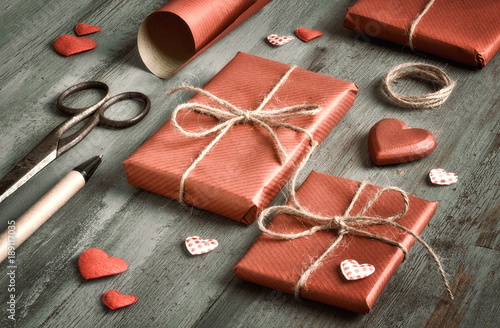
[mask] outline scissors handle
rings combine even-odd
[[[99,118],[99,123],[106,126],[114,128],[126,128],[134,125],[141,121],[148,113],[151,107],[151,103],[149,97],[142,93],[138,92],[126,92],[114,96],[103,103],[98,110]],[[134,117],[129,119],[123,120],[113,120],[108,118],[104,116],[104,112],[110,107],[116,103],[127,99],[136,99],[141,100],[144,104],[142,110]]]
[[[88,81],[73,85],[61,93],[57,100],[56,105],[59,110],[65,114],[75,116],[80,115],[86,117],[93,113],[108,99],[110,95],[110,91],[108,85],[102,82],[98,81]],[[106,92],[105,96],[96,103],[88,107],[82,108],[74,108],[63,105],[64,100],[75,93],[89,89],[100,89]]]
[[[52,132],[60,138],[57,149],[57,156],[70,149],[88,135],[97,124],[101,124],[113,128],[126,128],[136,124],[144,118],[148,113],[151,105],[150,100],[146,95],[138,92],[128,92],[117,95],[109,99],[109,88],[105,83],[97,81],[88,81],[73,86],[64,91],[57,100],[57,108],[63,112],[73,116],[55,128]],[[104,112],[115,103],[128,99],[138,99],[144,102],[144,106],[140,113],[131,119],[123,120],[113,120],[104,116]],[[74,108],[63,105],[63,101],[68,97],[73,94],[80,91],[93,88],[101,89],[106,92],[105,97],[95,104],[85,108]],[[62,138],[62,135],[75,125],[94,113],[81,129],[69,136]]]

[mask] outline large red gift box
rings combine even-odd
[[[312,272],[300,289],[300,297],[309,299],[364,314],[368,313],[404,258],[404,253],[399,247],[353,233],[347,233],[341,240],[326,256],[319,267]],[[291,240],[287,240],[263,233],[251,247],[247,253],[234,268],[235,273],[238,278],[292,294],[303,272],[308,269],[315,260],[326,251],[338,236],[336,230],[325,230],[316,232],[309,236]],[[297,198],[300,204],[310,212],[327,217],[342,216],[349,206],[361,182],[327,175],[313,171],[303,183],[297,191]],[[396,221],[419,236],[436,211],[439,202],[426,200],[408,195],[409,201],[408,212]],[[388,191],[382,193],[364,215],[385,219],[400,213],[404,207],[404,200],[398,192]],[[314,226],[312,222],[299,217],[286,214],[278,214],[267,228],[273,232],[292,234],[302,232]],[[372,225],[360,229],[400,243],[409,250],[416,240],[410,235],[392,226],[384,225]],[[353,259],[360,264],[365,263],[373,265],[375,269],[374,273],[365,278],[357,280],[347,280],[341,272],[340,263],[347,259]],[[357,214],[382,187],[366,184],[350,213]]]
[[[272,128],[289,157],[281,163],[275,143],[267,130],[255,123],[234,125],[196,165],[186,178],[184,199],[187,203],[250,225],[260,210],[268,206],[293,173],[296,166],[310,150],[310,139],[306,134],[281,126]],[[181,177],[201,152],[216,136],[211,134],[200,138],[187,137],[179,132],[170,119],[128,159],[123,163],[130,184],[174,199],[179,199]],[[281,121],[309,130],[317,142],[321,142],[352,106],[358,89],[355,84],[298,68],[295,68],[266,105],[261,112],[273,111],[284,107],[298,105],[320,105],[319,114],[283,118]],[[244,53],[238,53],[203,89],[243,110],[254,110],[290,68],[291,66]],[[179,126],[188,131],[212,128],[221,122],[211,116],[183,110],[178,115]],[[207,97],[196,94],[190,101],[226,110]]]
[[[500,48],[500,0],[435,0],[417,24],[413,34],[413,49],[447,58],[460,63],[479,68],[483,68],[494,56]],[[358,0],[354,5],[348,8],[343,27],[374,37],[382,39],[406,46],[408,43],[410,26],[415,19],[424,9],[429,4],[429,0],[396,1],[378,0]]]

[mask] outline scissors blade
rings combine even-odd
[[[0,203],[15,191],[37,173],[56,158],[57,158],[57,147],[58,141],[52,133],[51,133],[11,170],[0,182]]]

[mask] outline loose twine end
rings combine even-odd
[[[414,34],[416,27],[422,18],[427,12],[433,4],[434,4],[435,0],[430,0],[426,5],[422,11],[418,14],[412,22],[409,29],[408,36],[408,45],[412,51],[415,51],[413,41]]]

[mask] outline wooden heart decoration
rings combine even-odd
[[[438,169],[434,169],[430,171],[429,176],[433,184],[442,185],[451,185],[457,182],[458,180],[458,175],[454,173],[448,173],[446,170],[439,168]]]
[[[82,275],[86,279],[92,279],[117,274],[125,271],[128,267],[127,263],[124,260],[117,257],[109,257],[103,250],[96,248],[90,248],[85,251],[80,255],[79,260],[79,269]]]
[[[296,29],[296,34],[299,39],[305,42],[307,42],[324,34],[320,31],[316,30],[310,30],[306,28],[302,27],[300,27]]]
[[[102,298],[103,302],[106,306],[112,310],[130,305],[134,303],[138,300],[138,297],[134,295],[128,295],[122,294],[118,291],[114,290],[109,290],[104,293]]]
[[[194,255],[198,255],[206,253],[211,251],[217,247],[218,246],[218,242],[216,240],[212,239],[207,239],[205,240],[198,236],[191,236],[186,239],[185,242],[186,247],[191,254]]]
[[[293,40],[294,38],[291,36],[280,36],[276,34],[272,34],[268,36],[267,39],[270,43],[276,46],[280,46],[285,44]]]
[[[97,46],[97,43],[93,40],[86,38],[80,38],[70,35],[66,35],[59,36],[54,42],[54,47],[57,52],[64,56],[68,56],[93,49]]]
[[[436,137],[429,130],[414,128],[410,128],[403,122],[397,119],[383,119],[375,124],[371,129],[368,136],[368,145],[371,159],[377,165],[384,165],[402,163],[411,161],[422,158],[433,152],[437,145]]]
[[[360,264],[356,261],[352,259],[348,259],[341,262],[341,270],[343,274],[347,280],[356,280],[361,279],[367,277],[372,274],[375,270],[374,266],[370,264]]]
[[[101,30],[101,27],[97,26],[90,25],[85,23],[80,23],[76,25],[75,30],[78,36],[90,34],[97,32]]]

